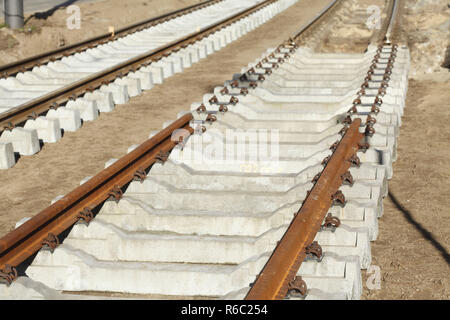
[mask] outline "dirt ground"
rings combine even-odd
[[[450,128],[448,124],[450,113],[450,78],[448,70],[439,67],[447,41],[448,31],[440,31],[448,16],[448,7],[445,0],[406,0],[407,17],[402,31],[411,50],[412,62],[408,94],[398,145],[398,157],[394,165],[394,175],[389,184],[389,197],[384,200],[384,215],[379,222],[380,233],[378,239],[372,243],[372,264],[381,267],[381,290],[369,290],[365,284],[368,275],[364,270],[364,299],[450,299],[450,271],[449,267],[450,227],[446,222],[450,217]],[[0,213],[0,236],[4,235],[21,218],[33,215],[48,206],[51,200],[58,195],[67,193],[77,186],[80,180],[101,170],[108,159],[122,157],[130,145],[144,141],[151,130],[160,130],[163,122],[175,118],[179,111],[188,109],[191,102],[200,101],[203,94],[211,91],[260,55],[268,47],[275,46],[292,34],[308,19],[327,4],[328,0],[303,0],[263,26],[190,68],[130,101],[127,105],[118,106],[114,112],[101,114],[98,120],[86,124],[76,133],[66,133],[63,139],[55,144],[45,144],[41,152],[34,156],[21,158],[15,167],[0,173]],[[323,51],[360,51],[370,35],[364,27],[364,12],[371,3],[384,4],[384,0],[346,0],[346,10],[358,10],[357,19],[348,12],[332,19],[329,24],[335,32],[330,33],[327,26],[322,31],[323,37],[315,37],[312,46]],[[103,3],[85,5],[85,14],[95,16],[102,34],[110,22],[103,21],[109,13],[96,8]],[[22,43],[6,51],[10,60],[29,54],[22,46],[28,47]],[[136,10],[120,17],[141,20],[151,15]],[[440,18],[430,22],[419,18],[425,13],[434,12]],[[64,10],[60,15],[54,15],[57,24],[66,19]],[[184,7],[190,1],[174,1]],[[417,35],[427,35],[427,41]],[[130,0],[126,4],[137,2]]]
[[[445,76],[437,77],[433,75],[427,79],[410,80],[405,112],[398,142],[398,157],[393,167],[394,174],[389,183],[389,197],[384,200],[384,214],[379,223],[379,235],[377,240],[372,243],[372,265],[380,266],[381,276],[381,290],[365,290],[364,299],[450,299],[450,257],[448,251],[450,247],[450,226],[447,222],[450,218],[450,127],[448,123],[450,112],[450,75]]]

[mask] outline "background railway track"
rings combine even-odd
[[[114,33],[107,33],[82,41],[50,51],[11,63],[1,66],[0,67],[0,75],[4,78],[17,75],[18,73],[28,71],[34,68],[62,58],[94,48],[100,45],[108,43],[127,36],[138,31],[142,31],[146,29],[182,16],[186,14],[191,13],[197,10],[205,8],[223,0],[207,0],[200,3],[152,18],[115,30]]]
[[[126,250],[137,245],[134,239],[159,242],[171,248],[175,242],[177,247],[192,246],[201,239],[201,247],[188,254],[183,255],[186,250],[175,250],[168,255],[158,252],[142,257],[149,269],[154,268],[153,278],[166,267],[173,274],[172,281],[180,281],[179,277],[187,277],[183,272],[194,274],[199,272],[230,273],[236,274],[230,286],[226,277],[217,279],[209,275],[203,278],[196,276],[196,287],[183,287],[154,285],[153,292],[135,292],[143,289],[129,284],[119,290],[121,284],[113,283],[106,291],[120,291],[149,294],[178,295],[241,297],[249,288],[245,284],[264,264],[277,241],[287,227],[290,220],[286,214],[290,209],[284,212],[284,223],[268,230],[260,225],[258,230],[263,232],[264,236],[255,231],[236,230],[232,223],[227,229],[230,234],[224,236],[223,230],[217,229],[218,234],[211,235],[211,226],[217,223],[217,209],[221,212],[224,220],[223,210],[233,212],[242,210],[240,219],[247,219],[245,212],[247,202],[262,203],[270,208],[285,203],[287,199],[295,199],[293,204],[300,204],[312,184],[307,181],[320,172],[320,158],[330,153],[329,148],[337,135],[344,135],[344,141],[352,134],[363,137],[358,133],[361,119],[350,120],[357,115],[363,115],[366,139],[371,147],[360,144],[360,148],[369,148],[362,160],[365,170],[359,170],[343,180],[353,184],[353,175],[357,184],[352,189],[346,189],[354,203],[343,210],[334,213],[344,220],[356,220],[338,227],[336,220],[327,227],[334,231],[330,239],[330,229],[318,234],[319,242],[324,243],[325,262],[309,260],[298,275],[309,279],[313,289],[308,291],[307,298],[358,298],[361,290],[359,268],[370,264],[370,245],[367,241],[376,238],[376,218],[381,214],[379,204],[386,190],[386,178],[391,177],[390,162],[395,156],[395,138],[398,129],[406,86],[405,82],[408,66],[408,53],[403,48],[398,52],[399,60],[395,61],[397,47],[370,48],[366,54],[349,56],[319,55],[306,51],[297,52],[295,43],[287,42],[274,51],[270,51],[241,74],[214,91],[214,95],[205,95],[203,104],[191,106],[196,120],[192,126],[200,132],[203,124],[208,128],[202,139],[213,129],[246,128],[270,124],[281,131],[281,172],[290,177],[268,175],[259,169],[247,176],[242,177],[242,163],[236,161],[231,167],[203,166],[199,167],[186,156],[188,148],[195,149],[195,143],[203,145],[205,141],[195,141],[195,135],[188,140],[186,135],[178,135],[169,141],[179,146],[172,152],[168,163],[165,152],[155,155],[150,161],[167,162],[162,166],[152,167],[150,181],[155,182],[154,187],[145,180],[140,186],[136,181],[129,186],[123,198],[119,189],[109,186],[105,188],[104,195],[123,199],[116,205],[108,201],[88,229],[77,224],[62,245],[51,255],[46,252],[40,252],[28,270],[32,279],[40,279],[59,290],[88,291],[103,285],[98,280],[100,274],[108,269],[106,261],[118,258],[110,256],[121,252],[127,261],[136,261],[135,253]],[[89,267],[89,281],[65,283],[53,282],[58,278],[48,279],[43,271],[55,264],[64,269],[67,261],[72,261],[76,260]],[[147,220],[145,227],[126,226],[120,221],[122,210],[131,211],[130,202],[157,219],[160,214],[168,221],[163,230],[149,230],[155,226]],[[100,253],[92,246],[92,233],[110,235],[114,232],[120,239],[112,246],[125,246],[118,251],[107,249]],[[283,298],[288,291],[303,293],[304,287],[299,278],[294,278],[298,271],[290,271],[285,277],[284,292],[279,298]],[[326,117],[321,120],[304,118],[303,110],[307,111],[311,104],[326,110],[332,105],[337,106],[334,114],[322,113]],[[192,222],[199,218],[188,210],[201,210],[203,219],[208,216],[212,223],[208,227],[200,225],[196,231],[180,231],[180,226],[196,226]],[[336,76],[344,70],[341,65],[356,65],[348,75],[348,87],[333,87]],[[194,263],[216,264],[210,271],[202,267],[179,270],[174,264],[187,261]],[[385,103],[373,100],[380,97],[380,78],[392,74],[392,81],[388,87],[384,87]],[[251,246],[247,249],[250,256],[240,255],[220,247],[220,242],[233,247],[233,241],[238,247]],[[358,223],[358,207],[366,194],[370,197],[362,207],[366,218],[371,211],[371,222],[364,219]],[[260,195],[261,189],[269,187],[261,181],[273,179],[280,181],[271,184],[277,186],[282,190],[271,190]],[[21,231],[3,238],[4,252],[16,240]],[[165,128],[169,132],[190,120],[191,116],[186,115],[180,118],[173,127]],[[53,208],[65,209],[72,205],[66,201],[70,196],[54,204]],[[34,250],[39,249],[44,234],[53,229],[48,228],[34,240]],[[192,223],[178,223],[175,218],[185,211]],[[143,179],[146,173],[141,169],[132,168],[134,178]],[[51,248],[60,241],[49,234],[45,244]],[[334,161],[345,143],[341,142],[326,164]],[[355,98],[354,85],[361,77],[364,83]],[[125,161],[121,160],[112,165],[110,170],[120,171]],[[289,192],[288,179],[301,179],[294,184],[295,193]],[[335,271],[333,280],[327,282],[325,278],[333,278],[328,272],[334,268],[344,272],[344,279],[339,272]],[[88,188],[99,184],[97,176],[86,183]],[[189,179],[179,179],[184,169],[188,172]],[[30,221],[17,229],[25,232],[26,226],[34,225]],[[131,263],[122,263],[119,268],[134,268]],[[220,184],[211,191],[211,178]],[[13,269],[4,268],[4,274],[13,275]],[[220,182],[227,179],[234,180],[238,185]],[[321,185],[325,175],[321,175],[315,185]],[[92,217],[87,210],[85,218],[77,217],[86,221]],[[292,257],[301,261],[303,257],[294,252]],[[333,172],[335,179],[340,180],[342,173]],[[344,247],[350,245],[351,241],[357,239],[353,249]],[[206,284],[212,281],[218,284],[210,289]],[[348,111],[349,118],[345,117],[348,107],[353,101],[353,108]],[[319,76],[317,80],[308,75],[311,71]],[[322,261],[317,249],[311,253]],[[232,232],[256,232],[251,234],[239,235]],[[203,234],[201,238],[188,234],[192,232]],[[376,149],[383,154],[381,164]],[[268,215],[261,209],[255,209],[260,210],[258,216]],[[324,63],[329,73],[319,68]],[[170,236],[167,232],[174,232],[182,235]],[[368,78],[364,80],[365,71],[369,68]],[[324,77],[329,79],[326,84],[320,83]],[[351,123],[350,127],[339,125],[343,121],[347,124]],[[319,227],[324,217],[316,219]],[[134,223],[139,223],[143,217],[135,218]],[[369,119],[368,115],[377,115],[376,119]],[[252,271],[241,272],[244,263],[246,269]],[[322,93],[321,89],[323,85],[329,86]],[[258,250],[253,253],[251,242]],[[312,278],[318,278],[323,282],[315,282]],[[132,152],[128,157],[133,158],[136,151]],[[264,245],[257,244],[262,237]],[[333,251],[332,246],[343,247]],[[311,79],[317,84],[310,87]],[[321,143],[326,136],[329,142]],[[304,205],[314,193],[314,188]],[[348,260],[346,256],[359,257]],[[303,217],[301,210],[296,217]],[[214,141],[214,133],[208,137]],[[345,133],[337,130],[347,128]],[[224,257],[218,252],[227,252]],[[153,138],[153,144],[160,140]],[[361,139],[355,139],[357,146]],[[327,290],[338,287],[337,291]],[[198,121],[203,121],[197,129]],[[310,145],[318,144],[318,149]],[[246,262],[246,258],[256,263]],[[305,242],[302,250],[309,244]],[[282,112],[285,108],[291,112]],[[211,254],[205,256],[205,250]],[[86,267],[79,266],[81,271]],[[221,228],[228,224],[222,223]],[[219,264],[232,265],[228,267]],[[208,126],[211,121],[214,125]]]
[[[0,75],[4,78],[17,75],[19,73],[31,70],[35,67],[46,64],[65,57],[91,49],[100,45],[108,43],[127,36],[138,31],[143,31],[143,30],[171,20],[192,12],[209,6],[221,1],[223,0],[207,0],[197,4],[193,5],[165,14],[152,18],[124,27],[114,30],[114,33],[107,33],[50,51],[11,63],[0,66]]]
[[[151,89],[155,83],[161,83],[164,79],[189,67],[194,63],[224,46],[262,23],[278,12],[296,1],[285,1],[279,2],[268,0],[246,2],[242,5],[235,2],[209,2],[191,13],[192,9],[186,10],[187,14],[198,16],[194,20],[178,13],[159,20],[158,26],[144,29],[149,21],[126,29],[123,39],[112,42],[101,37],[88,41],[91,48],[85,52],[86,44],[74,45],[81,54],[70,57],[73,47],[64,53],[67,57],[59,61],[36,67],[31,72],[21,73],[14,78],[10,78],[0,81],[3,111],[0,115],[0,168],[7,169],[15,164],[14,153],[22,155],[32,155],[40,150],[39,142],[54,143],[61,139],[61,128],[65,131],[76,131],[81,125],[81,121],[91,121],[98,118],[98,112],[108,112],[114,110],[114,105],[126,103],[130,96],[139,95],[143,89]],[[16,70],[18,64],[26,66],[42,62],[40,57],[15,64],[4,70]],[[55,52],[42,55],[47,59],[56,60]],[[174,33],[167,29],[169,23],[178,32]],[[101,67],[92,67],[93,61]],[[224,18],[224,10],[230,13]],[[15,129],[19,124],[25,127]],[[211,9],[214,4],[219,7]],[[184,27],[179,29],[180,22]],[[94,43],[100,46],[95,48]]]

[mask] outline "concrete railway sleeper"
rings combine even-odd
[[[8,169],[15,164],[17,155],[24,156],[32,155],[40,151],[40,143],[55,143],[61,139],[63,131],[77,131],[81,126],[83,121],[92,121],[98,118],[99,113],[112,111],[116,105],[126,103],[130,98],[161,83],[167,78],[179,72],[218,50],[264,23],[296,2],[296,0],[251,0],[247,1],[226,0],[212,2],[207,6],[202,6],[191,12],[143,29],[139,27],[135,32],[64,57],[56,61],[52,61],[33,67],[31,71],[24,71],[0,80],[0,169]]]
[[[367,268],[371,263],[370,242],[378,237],[378,220],[383,214],[382,201],[387,193],[387,181],[391,176],[406,89],[409,55],[407,48],[394,45],[370,46],[366,53],[353,55],[317,54],[289,42],[268,51],[259,59],[191,107],[191,113],[181,113],[176,123],[165,123],[165,132],[171,132],[173,148],[169,154],[157,152],[148,175],[136,172],[124,192],[107,193],[108,199],[95,214],[95,219],[75,224],[65,239],[53,250],[40,250],[26,270],[28,279],[20,275],[8,286],[1,286],[1,295],[12,298],[19,294],[32,298],[90,298],[73,292],[120,292],[153,297],[184,296],[188,297],[282,299],[358,299],[362,292],[361,268]],[[264,146],[271,150],[276,141],[279,157],[250,160],[240,153]],[[309,87],[302,78],[305,61],[328,80]],[[333,77],[338,65],[351,66],[347,86],[335,91],[339,80]],[[282,249],[293,228],[304,238],[296,251]],[[16,276],[13,266],[3,264],[2,277],[6,283]],[[267,279],[268,272],[259,273],[274,264],[278,278]],[[263,130],[266,136],[250,141],[249,134]],[[284,86],[280,78],[299,83],[298,92],[292,90],[294,83]],[[112,159],[105,170],[116,168],[123,160]],[[321,207],[312,215],[303,214],[310,205]],[[232,158],[213,157],[227,151],[235,150]],[[180,130],[180,121],[186,124],[186,118],[190,125]],[[278,255],[284,263],[271,263]],[[80,187],[91,182],[95,178],[85,179]],[[161,134],[151,132],[149,141]],[[233,140],[225,138],[231,133]]]

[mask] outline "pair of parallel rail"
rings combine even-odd
[[[194,131],[189,124],[193,118],[192,114],[186,114],[110,166],[16,229],[0,239],[0,280],[9,284],[17,277],[17,268],[43,247],[48,247],[53,250],[59,243],[60,235],[80,220],[88,224],[94,217],[95,209],[109,198],[120,198],[123,188],[132,180],[143,180],[155,162],[165,160],[172,149],[187,137],[182,137],[178,140],[171,139],[173,132],[180,129],[186,129],[191,135]],[[337,145],[333,145],[334,154],[326,161],[324,170],[314,179],[315,183],[287,230],[248,293],[245,299],[283,299],[290,290],[304,291],[304,283],[295,276],[325,218],[329,208],[336,201],[341,201],[338,189],[348,178],[347,173],[351,165],[357,163],[356,151],[368,148],[364,141],[365,134],[359,131],[362,121],[359,117],[349,121],[342,138]],[[127,62],[74,85],[43,99],[38,105],[28,106],[0,118],[0,124],[4,126],[8,121],[23,122],[26,112],[33,110],[44,113],[55,101],[60,103],[74,93],[97,84],[107,78],[111,79],[126,71],[155,60],[170,51],[193,42],[257,10],[274,1],[268,0],[214,26],[198,32],[156,51]],[[295,41],[320,22],[335,9],[339,1],[333,0],[317,17],[307,24],[289,41],[281,46],[295,46]],[[391,37],[397,9],[397,1],[393,0],[388,7],[389,16],[381,31],[383,43],[389,44]],[[199,6],[194,6],[118,31],[115,36],[140,29],[144,24],[154,23],[159,19],[165,19],[187,12],[183,10],[195,10]],[[95,45],[96,41],[105,41],[109,36],[105,35],[96,39],[90,39],[82,44],[89,46]],[[20,70],[20,62],[10,66],[11,70]],[[218,0],[204,2],[200,5],[208,5]],[[29,59],[23,63],[24,68],[28,68]],[[67,50],[77,50],[76,45]],[[54,54],[64,54],[59,50]],[[49,58],[42,55],[42,59]]]

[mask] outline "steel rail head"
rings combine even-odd
[[[193,40],[218,30],[223,26],[227,26],[251,14],[257,10],[269,5],[279,0],[265,0],[230,17],[221,20],[213,24],[186,36],[182,39],[176,40],[164,46],[150,51],[128,60],[122,63],[92,75],[60,89],[22,105],[0,114],[0,134],[3,132],[8,124],[18,125],[28,120],[28,115],[33,111],[38,115],[42,114],[48,111],[55,103],[60,105],[68,101],[70,97],[74,95],[79,95],[89,89],[96,88],[108,81],[113,81],[118,75],[127,71],[131,67],[139,67],[149,61],[157,60],[169,51]]]
[[[385,19],[383,24],[379,32],[373,34],[370,40],[370,44],[375,45],[385,43],[390,45],[397,15],[399,2],[398,0],[389,0],[387,7],[386,14],[387,18]]]
[[[332,203],[332,197],[342,184],[342,176],[348,171],[350,164],[348,160],[358,151],[360,142],[364,139],[364,135],[358,131],[362,120],[356,117],[352,122],[323,171],[318,178],[312,189],[308,194],[299,211],[295,216],[288,228],[246,296],[245,300],[267,300],[284,299],[289,289],[289,283],[294,280],[300,266],[306,255],[306,249],[313,241],[323,222]]]
[[[385,43],[389,44],[391,43],[391,39],[393,32],[395,24],[397,14],[398,10],[398,0],[391,0],[393,1],[393,5],[390,17],[388,24],[388,27],[385,35],[384,38]]]
[[[120,188],[135,178],[137,173],[142,178],[145,169],[156,161],[156,157],[159,152],[168,152],[178,143],[171,140],[173,132],[183,127],[192,135],[193,129],[189,127],[189,123],[194,117],[189,113],[176,120],[169,126],[165,128],[132,151],[124,156],[83,184],[23,224],[0,239],[0,271],[7,264],[16,266],[37,251],[36,245],[44,240],[41,236],[36,239],[35,234],[42,233],[44,238],[50,233],[56,236],[69,227],[79,219],[83,219],[87,223],[93,218],[91,209],[104,201],[113,194],[121,194]],[[50,224],[57,226],[69,212],[74,218],[60,228],[45,228]],[[18,252],[11,253],[14,248]]]

